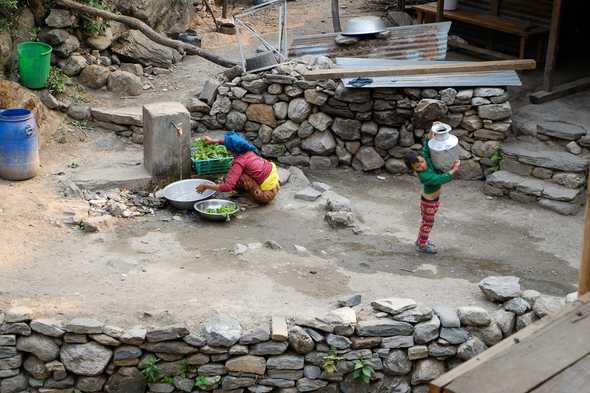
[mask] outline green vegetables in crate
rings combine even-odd
[[[231,157],[231,155],[223,145],[215,144],[206,144],[204,140],[198,137],[194,142],[192,146],[192,158],[196,160],[205,160],[225,158]]]

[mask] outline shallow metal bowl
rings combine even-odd
[[[220,199],[211,199],[209,200],[201,201],[194,204],[194,208],[202,218],[213,221],[227,221],[228,216],[232,216],[239,212],[239,208],[237,204],[231,201]],[[227,204],[232,204],[236,206],[235,210],[228,214],[210,213],[207,212],[207,209],[212,208],[218,208],[223,206]]]
[[[163,189],[163,195],[171,204],[173,206],[178,209],[192,209],[196,201],[197,202],[210,197],[215,194],[215,190],[206,190],[202,193],[196,192],[196,187],[200,184],[216,184],[211,181],[202,179],[188,179],[174,182],[170,184]]]
[[[365,16],[361,17],[351,18],[346,24],[344,29],[340,34],[347,36],[356,36],[371,35],[379,33],[385,31],[386,27],[383,21],[380,17],[374,16]]]

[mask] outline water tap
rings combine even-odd
[[[177,135],[180,136],[183,134],[183,131],[181,127],[182,125],[182,123],[179,123],[178,125],[172,121],[171,120],[170,125],[174,128],[175,128]]]

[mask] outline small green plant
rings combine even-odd
[[[49,74],[48,80],[47,82],[48,90],[53,93],[63,93],[65,90],[65,86],[67,77],[59,68],[55,67],[51,67]]]
[[[180,371],[179,375],[184,378],[187,378],[188,376],[191,372],[191,368],[186,359],[181,363]]]
[[[30,40],[33,41],[38,41],[38,36],[41,30],[41,28],[37,26],[35,26],[31,29],[30,34]]]
[[[337,355],[337,351],[335,347],[332,347],[328,353],[323,359],[322,367],[323,371],[327,374],[331,374],[335,372],[337,370],[337,366],[339,362],[343,360],[343,358]]]
[[[158,364],[159,359],[154,356],[149,356],[149,358],[145,361],[145,365],[141,372],[142,372],[146,379],[148,383],[155,383],[159,380],[162,375],[162,371]]]
[[[494,162],[494,166],[493,164],[490,168],[490,170],[492,173],[498,171],[500,168],[503,158],[502,154],[498,151],[497,150],[490,158],[490,160]]]
[[[174,377],[170,376],[166,376],[162,379],[161,383],[169,385],[174,386]]]
[[[361,381],[364,383],[369,384],[371,379],[375,373],[375,371],[369,361],[369,359],[358,359],[354,361],[353,379]]]
[[[81,27],[84,32],[87,36],[92,37],[100,35],[105,32],[108,27],[110,26],[110,22],[99,17],[89,16],[83,15],[81,18]],[[106,11],[112,11],[112,8],[108,2],[104,0],[82,0],[82,2],[95,8]]]
[[[206,389],[209,385],[209,383],[206,377],[199,375],[195,380],[195,384],[194,386],[202,390],[206,390]]]

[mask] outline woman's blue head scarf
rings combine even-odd
[[[224,145],[233,155],[238,156],[247,153],[249,150],[259,155],[257,148],[241,136],[235,131],[227,131],[224,136]]]

